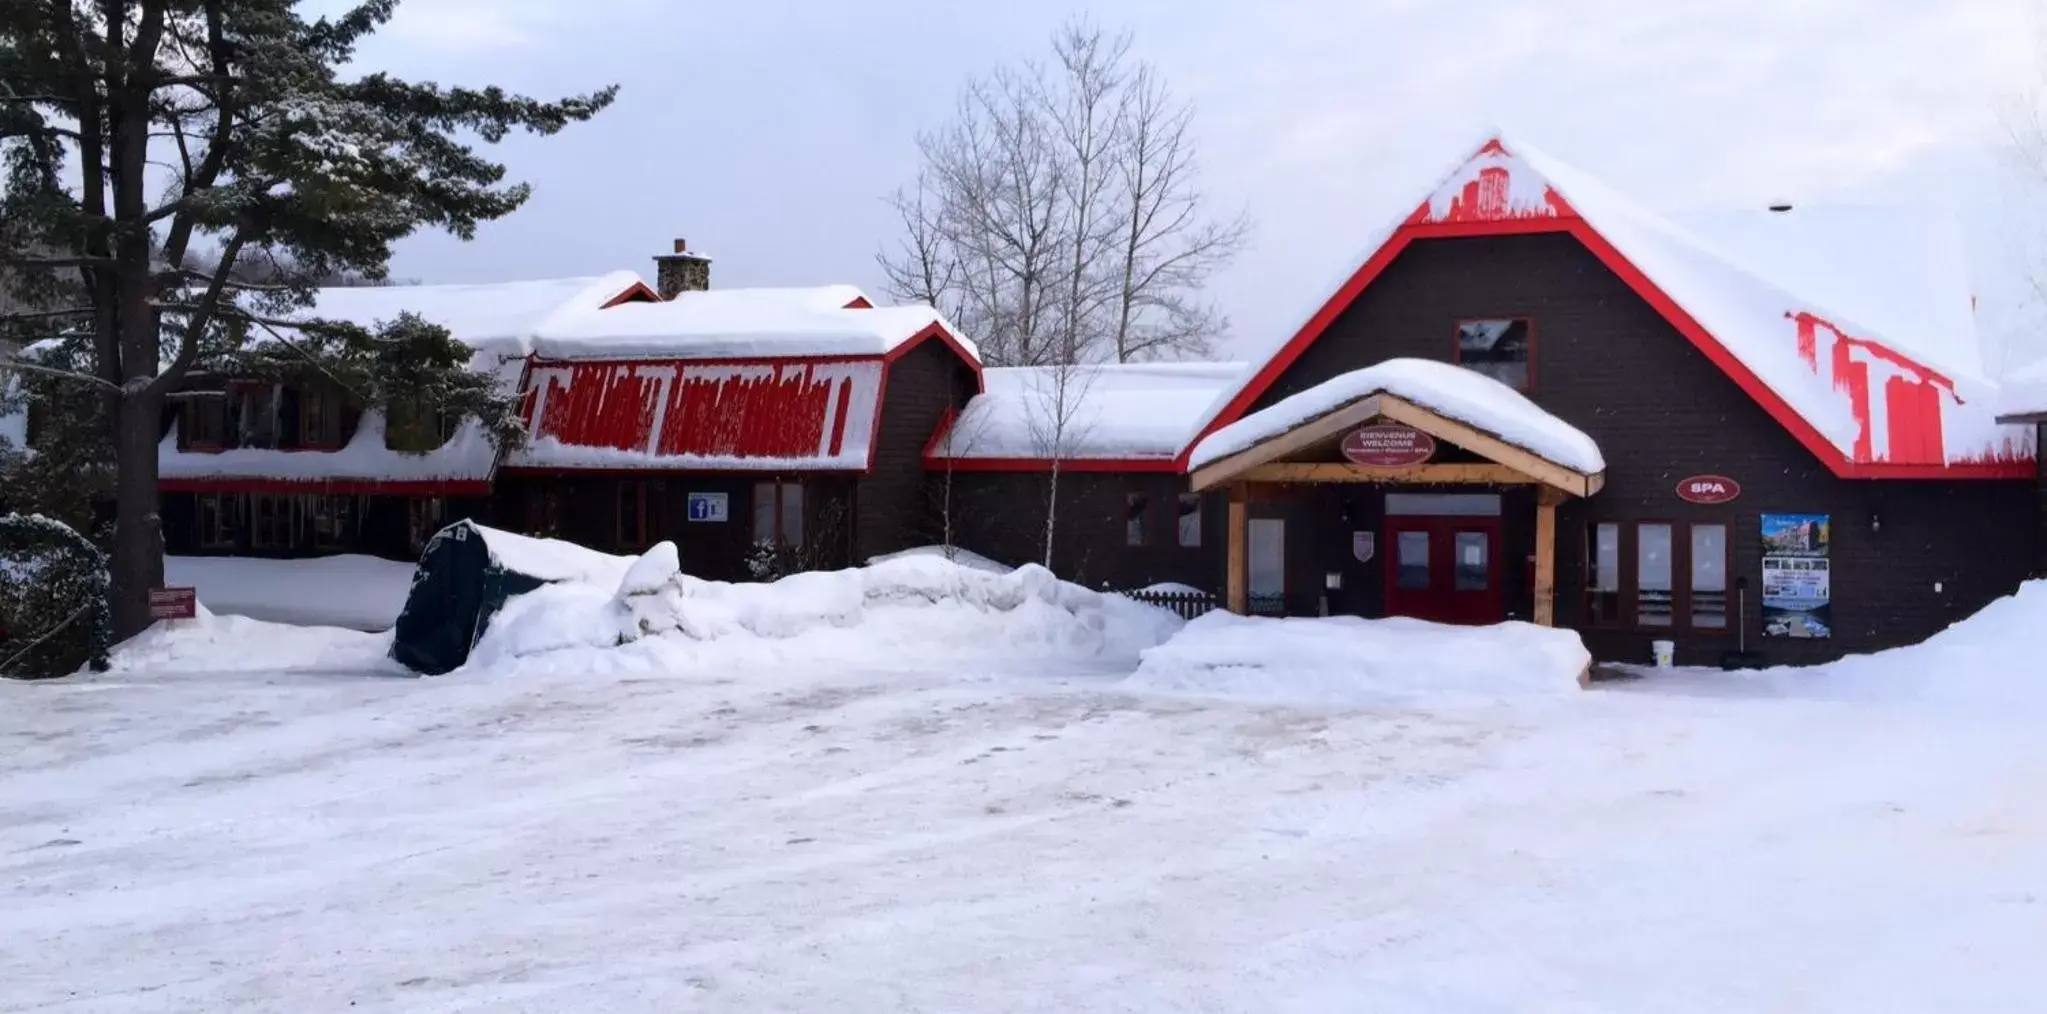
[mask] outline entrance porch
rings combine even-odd
[[[1342,376],[1246,417],[1203,440],[1191,459],[1193,489],[1227,491],[1226,606],[1235,612],[1408,616],[1445,623],[1488,624],[1519,617],[1547,627],[1555,623],[1557,507],[1569,498],[1594,496],[1603,485],[1603,462],[1591,440],[1504,385],[1447,364],[1397,360]]]

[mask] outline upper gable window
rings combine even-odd
[[[1533,345],[1533,322],[1527,318],[1464,319],[1458,323],[1453,362],[1525,392],[1531,388],[1533,377],[1532,353]]]

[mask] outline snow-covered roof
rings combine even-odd
[[[369,328],[408,312],[447,329],[455,339],[483,351],[524,357],[532,351],[530,341],[559,316],[594,311],[643,282],[634,271],[616,271],[601,275],[491,283],[339,287],[318,289],[313,304],[298,316],[337,320]]]
[[[1544,410],[1506,384],[1461,367],[1437,361],[1398,358],[1342,374],[1242,418],[1209,434],[1189,452],[1189,468],[1197,469],[1283,435],[1305,423],[1373,395],[1390,394],[1494,436],[1554,464],[1588,476],[1604,472],[1605,463],[1598,445],[1584,432]]]
[[[814,290],[766,290],[796,297],[749,296],[740,292],[686,294],[667,302],[627,303],[606,309],[565,314],[550,320],[533,341],[533,352],[546,359],[749,359],[833,356],[884,356],[937,327],[975,358],[979,352],[930,306],[855,308],[819,305]]]
[[[159,445],[159,479],[167,482],[192,481],[269,480],[291,484],[414,483],[456,483],[488,481],[496,465],[497,451],[482,428],[473,420],[466,421],[447,442],[430,452],[416,454],[390,449],[386,444],[386,420],[381,410],[366,410],[348,444],[334,450],[233,448],[216,451],[185,450],[179,447],[179,428],[175,423]]]
[[[1952,377],[1986,380],[1965,239],[1954,216],[1904,207],[1799,204],[1784,212],[1752,209],[1689,213],[1675,218],[1678,225],[1754,273],[1871,329],[1897,350]]]
[[[1470,234],[1494,223],[1524,231],[1532,222],[1553,221],[1559,231],[1584,228],[1641,276],[1652,302],[1673,315],[1673,323],[1839,474],[1883,475],[1887,466],[1906,466],[1921,474],[1959,465],[2011,466],[2032,458],[2032,432],[1996,423],[1997,388],[1983,378],[1973,329],[1964,322],[1969,296],[1955,259],[1928,231],[1925,248],[1902,254],[1909,265],[1932,264],[1908,283],[1895,280],[1912,267],[1872,266],[1896,248],[1872,246],[1824,263],[1804,263],[1847,245],[1903,242],[1905,218],[1884,227],[1876,216],[1816,215],[1763,226],[1724,223],[1710,228],[1716,243],[1648,211],[1597,181],[1523,143],[1494,137],[1439,181],[1407,217],[1375,236],[1336,292],[1345,299],[1407,239],[1447,234],[1428,230],[1446,225]],[[1224,392],[1203,415],[1201,430],[1230,422],[1274,376],[1267,370]],[[1274,351],[1275,359],[1297,355],[1342,306],[1329,299],[1305,314],[1302,329]]]
[[[1068,380],[1068,394],[1077,400],[1062,438],[1061,458],[1171,460],[1184,449],[1205,409],[1223,389],[1248,371],[1245,362],[1217,363],[1156,363],[1091,365],[1074,368]],[[936,459],[1046,459],[1053,456],[1052,421],[1058,396],[1058,372],[1048,367],[1011,367],[984,370],[985,392],[971,399],[945,438],[931,450]]]

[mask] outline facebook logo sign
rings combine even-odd
[[[725,493],[706,493],[692,492],[687,495],[687,517],[690,522],[726,522],[729,518],[729,495]]]

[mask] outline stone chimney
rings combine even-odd
[[[661,299],[668,300],[685,291],[703,291],[708,289],[710,258],[688,251],[685,239],[678,238],[673,241],[673,253],[655,256],[657,267],[657,289]]]

